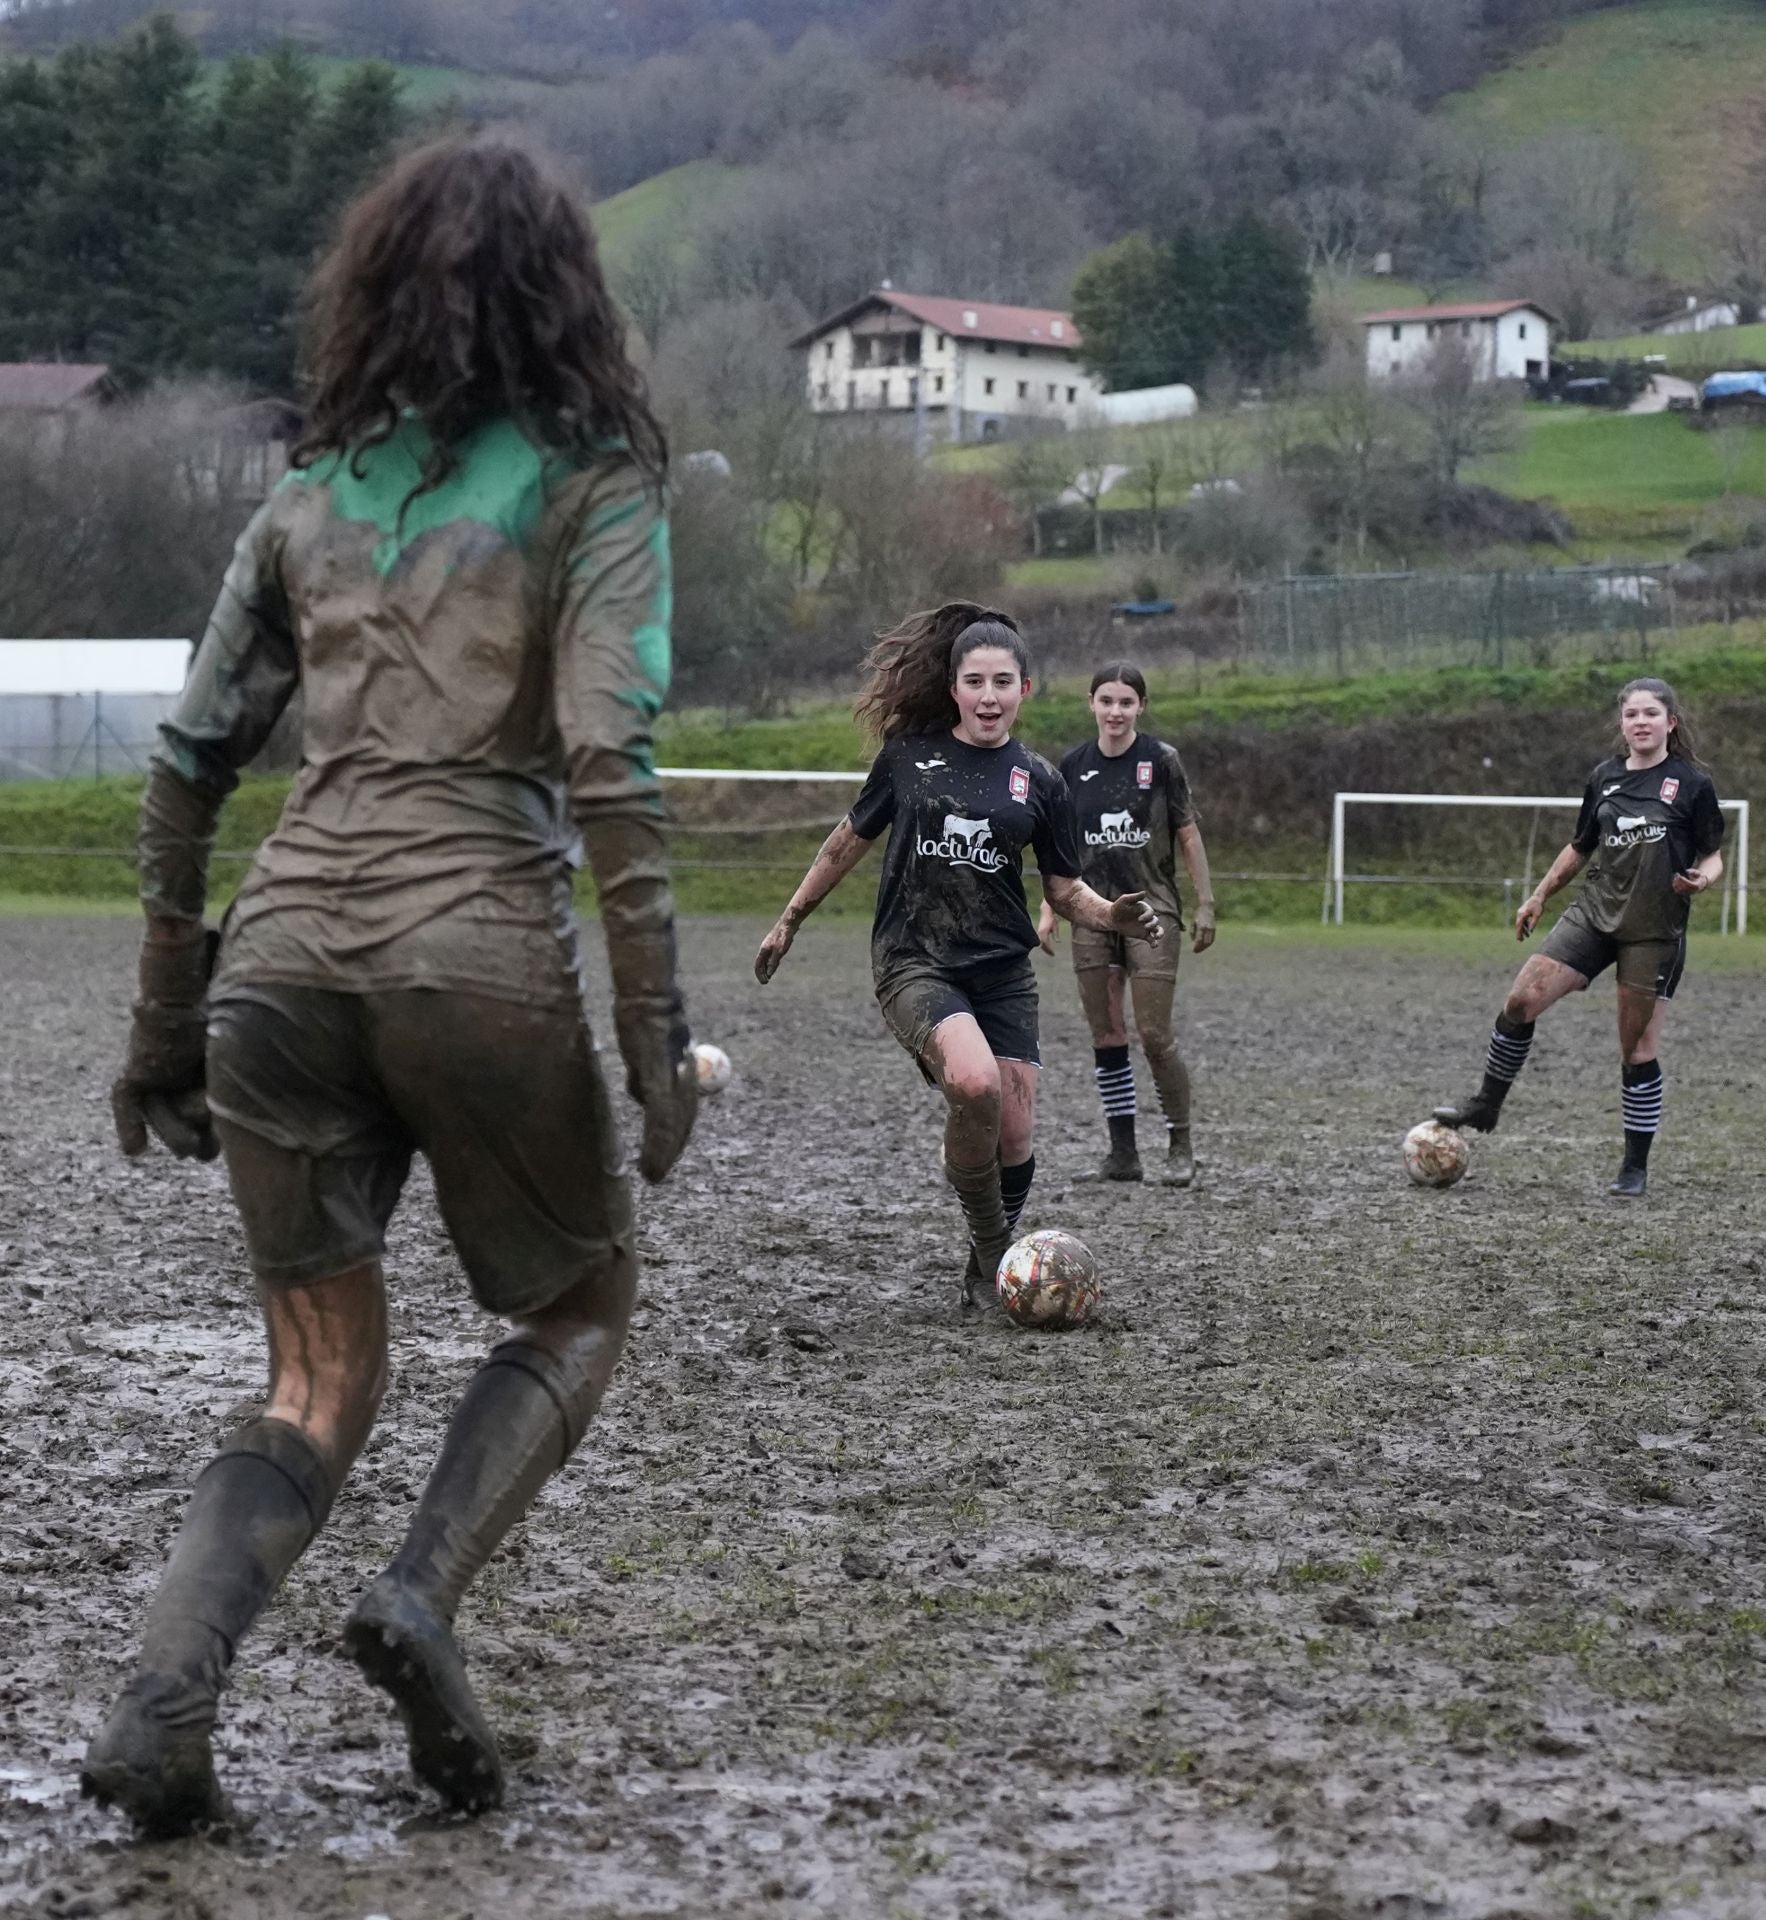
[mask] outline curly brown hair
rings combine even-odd
[[[958,661],[967,653],[983,646],[1001,646],[1012,652],[1022,674],[1028,679],[1031,662],[1017,623],[1009,614],[971,602],[959,601],[910,615],[894,628],[878,636],[865,659],[866,684],[853,710],[860,725],[876,740],[955,729],[960,717],[951,689]]]
[[[360,451],[388,439],[407,410],[420,418],[433,444],[417,494],[435,488],[455,470],[459,441],[489,420],[512,417],[536,441],[583,460],[618,440],[659,487],[666,476],[667,449],[640,375],[626,354],[624,328],[604,281],[590,220],[554,164],[504,135],[455,135],[407,151],[349,205],[308,290],[303,361],[310,392],[305,431],[291,457],[302,467],[329,453]]]

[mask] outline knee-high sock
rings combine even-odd
[[[1009,1241],[1016,1238],[1034,1178],[1036,1162],[1033,1154],[1023,1162],[1016,1165],[1002,1165],[1000,1176],[1002,1203]]]
[[[625,1340],[625,1317],[619,1314],[608,1326],[586,1330],[562,1354],[518,1336],[497,1345],[471,1378],[450,1423],[441,1452],[405,1538],[387,1571],[451,1623],[464,1592],[514,1524],[524,1515],[545,1482],[573,1454],[601,1397]]]
[[[1498,1014],[1489,1041],[1481,1097],[1495,1105],[1500,1105],[1526,1062],[1534,1037],[1536,1023],[1511,1021],[1505,1014]]]
[[[146,1623],[139,1663],[141,1671],[191,1682],[210,1707],[241,1640],[327,1516],[338,1485],[332,1469],[300,1428],[280,1420],[262,1417],[246,1425],[199,1475]]]
[[[984,1274],[992,1274],[1010,1243],[1002,1191],[1000,1166],[997,1156],[981,1167],[963,1168],[945,1158],[944,1175],[959,1199],[972,1242]]]
[[[1163,1113],[1173,1140],[1185,1145],[1189,1143],[1191,1120],[1191,1084],[1188,1069],[1174,1039],[1167,1036],[1161,1045],[1147,1045],[1148,1058]]]
[[[1622,1067],[1622,1100],[1626,1164],[1646,1167],[1650,1149],[1663,1117],[1665,1094],[1664,1078],[1659,1060]]]
[[[1094,1078],[1106,1120],[1112,1148],[1132,1152],[1135,1147],[1136,1098],[1133,1066],[1128,1045],[1094,1048]]]

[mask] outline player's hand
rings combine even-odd
[[[763,985],[770,981],[793,943],[795,930],[786,917],[782,916],[761,943],[754,964],[756,979]]]
[[[1542,915],[1544,908],[1544,900],[1536,894],[1530,896],[1522,904],[1516,915],[1515,924],[1517,940],[1524,941],[1533,933]]]
[[[1156,912],[1148,903],[1144,891],[1121,895],[1111,903],[1110,918],[1112,929],[1125,936],[1156,944],[1163,938],[1163,928]]]
[[[1696,868],[1673,874],[1672,883],[1673,890],[1682,895],[1694,895],[1705,891],[1711,883],[1709,875]]]
[[[1206,950],[1214,943],[1216,936],[1216,917],[1213,901],[1197,902],[1192,923],[1192,950],[1198,954]]]
[[[1040,911],[1037,928],[1038,943],[1043,951],[1050,956],[1055,955],[1058,924],[1058,918],[1045,900]]]
[[[643,1121],[638,1163],[640,1175],[651,1185],[663,1180],[684,1151],[696,1118],[699,1096],[697,1073],[690,1052],[690,1034],[678,992],[615,1001],[614,1019],[617,1042],[627,1073],[627,1090],[642,1108]]]
[[[206,994],[217,941],[198,926],[174,939],[144,939],[139,966],[139,997],[134,1005],[128,1051],[110,1096],[120,1149],[131,1158],[143,1154],[154,1136],[176,1157],[213,1160],[219,1149],[205,1096]]]

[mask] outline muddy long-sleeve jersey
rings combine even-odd
[[[142,814],[142,895],[151,914],[199,917],[216,813],[298,687],[305,701],[301,766],[279,821],[253,862],[230,913],[215,991],[268,980],[358,991],[429,985],[565,1005],[581,990],[569,881],[585,842],[606,909],[636,908],[635,926],[670,919],[650,737],[668,683],[671,586],[667,521],[656,492],[622,448],[573,467],[505,421],[484,426],[460,446],[458,468],[439,488],[415,494],[430,441],[411,418],[385,443],[290,474],[245,530],[158,754]]]

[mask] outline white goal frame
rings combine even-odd
[[[1464,806],[1567,810],[1575,813],[1582,804],[1580,797],[1463,795],[1351,791],[1338,791],[1333,798],[1329,861],[1322,918],[1324,924],[1344,924],[1346,815],[1349,805]],[[1723,811],[1737,816],[1732,860],[1726,859],[1719,932],[1747,934],[1750,803],[1744,800],[1722,801]]]

